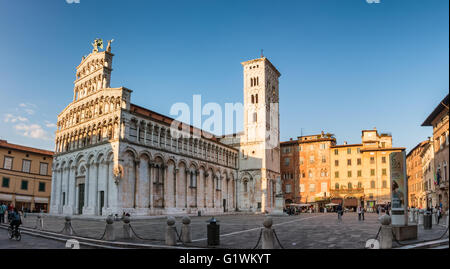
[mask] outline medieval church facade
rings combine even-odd
[[[264,57],[242,63],[244,70],[244,131],[238,134],[221,137],[214,136],[206,137],[193,135],[202,131],[192,126],[187,129],[171,130],[173,119],[131,103],[131,90],[124,87],[112,88],[110,84],[113,56],[110,41],[105,51],[99,51],[95,42],[93,52],[83,59],[76,69],[73,101],[58,115],[53,166],[50,214],[108,215],[126,212],[134,215],[187,214],[217,214],[234,211],[255,212],[274,212],[283,209],[275,201],[280,194],[280,169],[278,93],[278,78],[280,74],[268,59]]]

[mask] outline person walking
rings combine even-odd
[[[442,212],[441,211],[442,209],[436,205],[437,215],[437,223],[438,225],[442,216]]]
[[[340,203],[337,207],[338,220],[341,220],[342,218],[342,213],[343,209],[341,204]]]
[[[358,206],[357,209],[358,217],[358,221],[361,221],[361,206]]]
[[[361,214],[363,222],[365,219],[364,215],[365,211],[365,209],[362,205],[361,208]]]
[[[0,205],[0,224],[2,224],[6,221],[4,221],[5,209],[6,208],[3,203],[1,204]]]

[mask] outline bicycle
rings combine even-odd
[[[20,229],[21,228],[17,227],[15,229],[10,226],[8,228],[8,236],[10,240],[11,238],[11,241],[14,237],[16,241],[20,241],[21,239],[21,234]]]

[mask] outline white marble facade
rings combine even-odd
[[[55,144],[50,212],[56,214],[106,215],[128,212],[134,215],[186,214],[217,214],[234,211],[271,212],[275,201],[275,183],[279,176],[279,132],[277,127],[278,148],[274,149],[276,157],[263,143],[259,143],[258,153],[251,157],[258,160],[254,166],[239,150],[249,138],[241,138],[247,131],[233,138],[206,138],[179,131],[180,137],[172,136],[170,125],[172,119],[132,104],[130,100],[132,91],[123,87],[117,88],[109,88],[113,54],[109,51],[99,52],[95,50],[81,61],[77,69],[73,101],[58,116]],[[255,145],[255,140],[248,143]]]

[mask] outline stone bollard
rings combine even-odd
[[[37,216],[36,224],[36,228],[39,230],[43,230],[43,218],[42,213],[39,213]]]
[[[380,248],[383,249],[391,249],[392,247],[393,234],[392,233],[392,227],[390,226],[391,222],[391,217],[388,215],[384,215],[379,218],[381,225],[380,238]]]
[[[423,224],[424,218],[424,210],[420,209],[418,215],[418,224],[421,225]]]
[[[132,239],[133,237],[133,236],[130,224],[130,217],[128,216],[124,216],[123,219],[123,235],[124,239]]]
[[[65,222],[64,227],[62,233],[63,234],[68,235],[72,235],[73,233],[73,229],[71,225],[71,216],[67,215],[65,218]]]
[[[183,243],[188,243],[192,242],[191,235],[191,228],[190,226],[191,220],[188,216],[184,216],[186,217],[183,217],[182,222],[183,223],[181,231],[181,239]]]
[[[274,249],[275,244],[275,240],[273,230],[271,227],[272,227],[273,222],[272,218],[268,217],[267,216],[263,223],[264,227],[262,233],[262,249]]]
[[[108,241],[113,241],[115,240],[115,236],[114,225],[113,227],[114,220],[113,216],[109,215],[111,216],[107,216],[106,220],[106,224],[105,233],[104,239]]]
[[[172,246],[176,245],[177,239],[176,231],[176,227],[174,226],[175,222],[175,218],[170,216],[170,217],[167,218],[167,226],[165,238],[165,244],[169,246]]]

